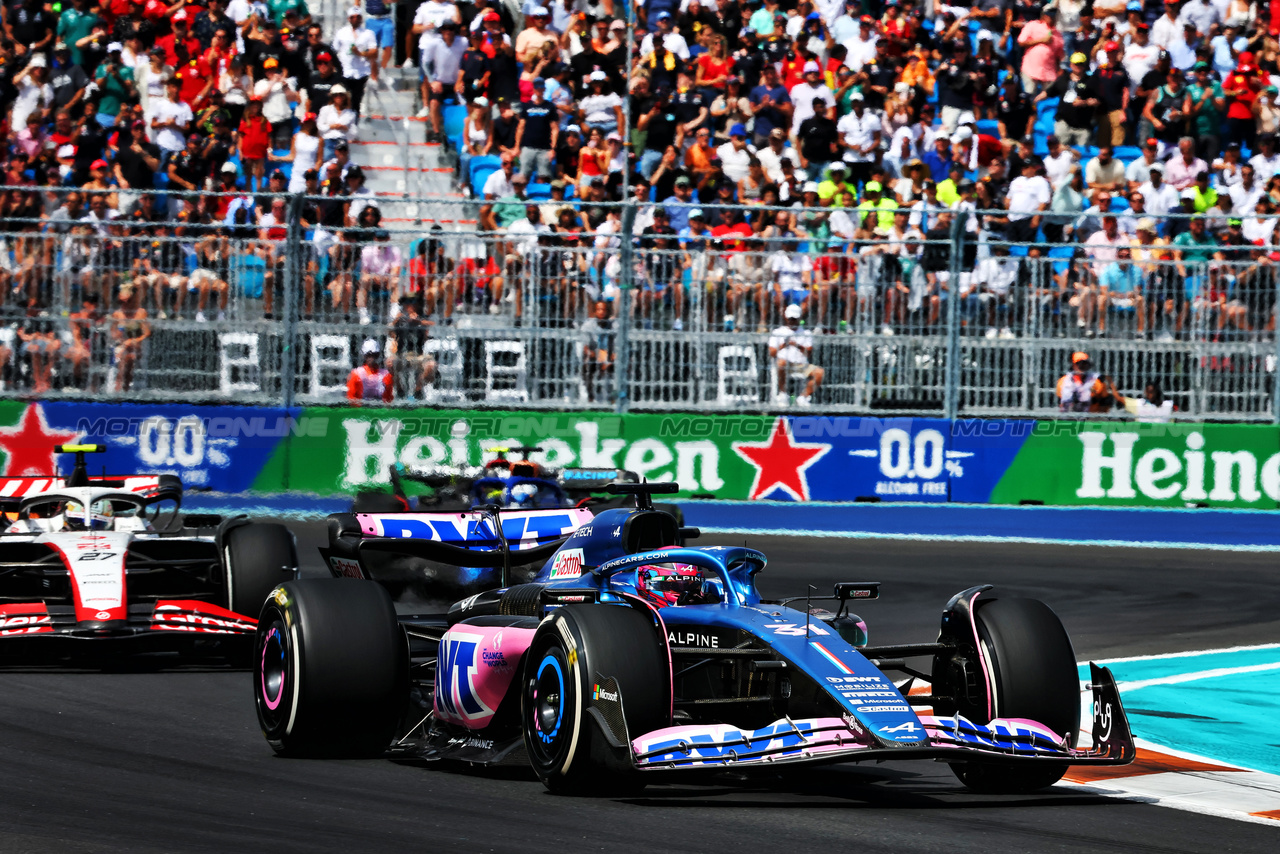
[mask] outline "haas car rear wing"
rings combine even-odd
[[[183,489],[181,481],[177,476],[165,474],[155,475],[88,475],[85,457],[85,453],[103,453],[107,448],[103,445],[86,444],[72,445],[56,445],[53,450],[56,454],[75,453],[75,462],[71,474],[65,477],[56,473],[45,476],[26,476],[0,477],[0,510],[13,510],[25,498],[48,492],[60,491],[70,487],[93,486],[118,489],[136,494],[150,501],[171,500],[181,503]]]

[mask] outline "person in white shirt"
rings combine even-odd
[[[36,53],[31,58],[26,67],[14,76],[13,83],[17,90],[17,96],[13,103],[10,128],[25,129],[28,116],[34,113],[41,114],[42,122],[45,120],[43,114],[51,108],[54,98],[54,93],[48,82],[48,74],[47,59],[43,53]]]
[[[1241,183],[1231,185],[1227,191],[1232,201],[1232,209],[1235,215],[1241,217],[1248,216],[1255,211],[1258,201],[1263,195],[1265,191],[1261,184],[1256,180],[1255,172],[1252,166],[1244,163],[1241,170]]]
[[[869,16],[863,16],[859,21],[858,35],[844,42],[843,45],[847,51],[845,64],[856,73],[862,70],[863,66],[874,61],[876,54],[875,46],[878,38],[874,31],[873,22]]]
[[[186,144],[186,136],[194,117],[191,109],[180,97],[180,80],[171,77],[165,81],[165,98],[151,100],[148,125],[150,129],[152,141],[162,150],[162,164],[167,163],[168,159],[182,151]]]
[[[880,148],[882,133],[882,124],[874,112],[866,110],[864,98],[860,92],[854,92],[850,99],[851,111],[841,118],[837,124],[837,130],[846,149],[845,161],[851,164],[851,179],[860,184],[869,180],[871,171],[870,167],[876,151]]]
[[[986,326],[985,337],[990,339],[997,338],[1010,339],[1015,337],[1008,323],[1012,293],[1020,271],[1020,259],[1008,256],[1008,247],[998,243],[992,250],[992,254],[979,261],[972,278],[973,285],[979,289],[978,296],[980,309],[985,316]],[[997,312],[1004,312],[1006,321],[997,332],[996,321]]]
[[[1149,38],[1149,31],[1145,29],[1139,29],[1131,36],[1131,40],[1124,51],[1122,62],[1135,90],[1142,78],[1156,66],[1162,48],[1152,43]]]
[[[831,90],[823,83],[820,68],[817,62],[810,60],[804,65],[804,81],[792,87],[789,96],[794,107],[791,131],[793,137],[797,133],[801,123],[814,115],[813,106],[813,98],[822,98],[830,109],[835,108],[835,99]]]
[[[667,51],[677,56],[683,61],[688,62],[690,58],[690,52],[685,38],[673,30],[670,12],[662,11],[657,14],[654,20],[658,32]],[[655,33],[650,33],[645,37],[640,46],[640,57],[647,57],[654,52],[654,39]]]
[[[788,160],[796,170],[800,168],[798,154],[794,147],[786,147],[787,132],[781,128],[774,128],[769,134],[767,146],[758,149],[756,156],[770,180],[776,183],[782,182],[785,178],[782,166],[782,160]]]
[[[1202,36],[1208,36],[1213,25],[1221,22],[1222,18],[1220,10],[1208,0],[1188,0],[1183,7],[1179,15],[1179,20],[1185,23],[1190,22]]]
[[[1261,150],[1250,158],[1249,163],[1254,168],[1257,179],[1264,184],[1270,181],[1271,177],[1280,171],[1280,155],[1277,151],[1275,136],[1267,134],[1260,137],[1259,142]]]
[[[1049,153],[1044,159],[1045,170],[1047,179],[1053,187],[1057,187],[1061,182],[1069,177],[1077,162],[1078,156],[1074,150],[1062,145],[1055,135],[1049,135],[1046,141]]]
[[[1165,0],[1165,13],[1151,25],[1150,43],[1167,50],[1169,45],[1182,40],[1182,25],[1178,19],[1178,0]]]
[[[328,160],[332,158],[339,142],[348,142],[355,137],[357,130],[357,117],[355,111],[349,106],[349,94],[344,86],[340,84],[329,89],[330,103],[321,108],[316,119],[317,128],[323,140],[323,159]]]
[[[824,378],[825,370],[810,363],[813,344],[812,334],[798,327],[803,311],[799,303],[787,306],[784,315],[784,325],[774,329],[770,335],[768,346],[770,357],[775,362],[777,374],[776,402],[782,405],[790,401],[787,389],[788,377],[804,378],[806,382],[804,392],[795,399],[798,406],[810,406],[812,397]]]
[[[416,51],[419,56],[425,51],[430,42],[439,38],[439,29],[447,20],[462,24],[460,12],[456,3],[443,0],[427,0],[417,7],[411,28],[410,39],[414,35],[419,36]],[[474,29],[482,25],[483,13],[475,16],[470,28]],[[412,49],[406,52],[412,54]]]
[[[748,176],[750,162],[756,154],[756,149],[747,143],[745,126],[736,123],[730,129],[730,140],[716,148],[716,154],[720,158],[725,176],[736,184]]]
[[[360,113],[364,91],[369,79],[377,80],[377,70],[372,61],[376,56],[378,48],[376,35],[363,24],[363,12],[358,6],[352,6],[347,13],[348,24],[337,31],[334,36],[332,46],[342,67],[345,85],[350,92],[353,111]]]
[[[1247,240],[1256,243],[1260,240],[1264,246],[1273,244],[1276,221],[1271,215],[1275,209],[1268,197],[1264,195],[1256,202],[1254,214],[1244,219],[1242,223],[1242,233]]]
[[[1146,384],[1142,397],[1126,397],[1117,390],[1114,383],[1108,380],[1107,391],[1117,403],[1121,404],[1128,414],[1134,415],[1137,422],[1144,423],[1168,423],[1171,419],[1174,408],[1173,401],[1165,399],[1160,384],[1154,379]]]
[[[1144,197],[1148,214],[1154,217],[1161,217],[1171,212],[1180,212],[1180,194],[1175,188],[1164,182],[1164,165],[1156,163],[1149,168],[1149,179],[1138,188],[1138,192]]]
[[[1041,166],[1039,158],[1033,157],[1024,164],[1022,175],[1012,181],[1007,192],[1007,202],[1009,225],[1006,236],[1012,243],[1035,243],[1036,231],[1039,226],[1040,215],[1048,206],[1052,199],[1053,191],[1048,181],[1038,173]]]
[[[1145,141],[1142,147],[1142,156],[1131,162],[1126,168],[1125,177],[1130,189],[1136,189],[1146,183],[1149,179],[1149,169],[1158,162],[1157,155],[1159,142],[1153,138]]]
[[[277,146],[281,144],[292,128],[292,120],[294,109],[301,99],[293,78],[287,77],[275,58],[269,57],[264,62],[265,77],[257,82],[254,87],[254,96],[263,102],[262,114],[272,125]]]

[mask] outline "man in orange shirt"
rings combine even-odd
[[[357,406],[363,401],[381,400],[390,403],[393,398],[393,380],[390,372],[382,362],[380,343],[374,339],[367,339],[362,346],[363,363],[352,371],[347,382],[347,399]]]

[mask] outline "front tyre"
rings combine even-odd
[[[978,601],[975,616],[979,640],[992,674],[991,715],[986,708],[960,706],[959,711],[972,721],[986,723],[993,718],[1021,718],[1041,723],[1074,744],[1079,730],[1079,680],[1075,656],[1068,634],[1055,613],[1040,600],[1016,598]],[[952,770],[966,787],[984,793],[1024,793],[1053,786],[1066,773],[1068,763],[1033,761],[1029,762],[955,763]]]
[[[647,614],[627,607],[604,605],[573,605],[560,608],[542,622],[525,657],[521,699],[521,718],[526,748],[533,769],[548,788],[555,793],[611,795],[639,790],[644,785],[630,764],[630,737],[668,725],[670,718],[670,681],[663,641]],[[625,724],[614,729],[620,717]]]
[[[253,657],[253,688],[259,725],[275,752],[282,755],[363,757],[380,756],[392,742],[405,706],[408,692],[408,648],[388,593],[377,583],[346,578],[289,582],[273,589],[259,617]]]

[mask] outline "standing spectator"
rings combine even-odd
[[[1083,54],[1072,54],[1070,70],[1059,75],[1055,81],[1036,96],[1036,102],[1053,97],[1060,98],[1055,118],[1054,133],[1062,143],[1069,146],[1083,146],[1089,144],[1095,116],[1099,101],[1094,83],[1087,75],[1088,58]]]
[[[83,64],[83,53],[77,45],[80,40],[89,36],[92,32],[94,25],[98,23],[99,17],[94,11],[89,0],[73,0],[70,7],[64,7],[58,20],[56,31],[57,38],[67,45],[71,60],[78,65]]]
[[[112,314],[113,328],[111,335],[114,343],[114,361],[117,367],[117,376],[114,390],[118,393],[132,389],[137,364],[144,358],[146,343],[152,334],[146,309],[142,307],[142,290],[127,284],[121,287],[118,294],[120,307]]]
[[[801,123],[796,134],[800,155],[801,165],[813,180],[821,179],[829,164],[840,160],[840,133],[836,122],[828,116],[828,104],[822,97],[814,97],[811,103],[811,115]],[[863,174],[869,174],[869,169],[863,169]]]
[[[54,101],[54,92],[48,81],[48,73],[47,60],[44,54],[35,54],[31,58],[27,66],[13,77],[13,86],[17,89],[10,120],[10,128],[25,128],[29,116],[36,116],[42,125],[48,121],[49,113]]]
[[[161,152],[161,166],[166,166],[172,158],[184,149],[186,136],[192,129],[193,114],[190,106],[179,98],[180,82],[175,78],[170,77],[165,83],[165,97],[152,103],[149,122],[153,140]]]
[[[463,100],[463,79],[461,75],[463,57],[467,52],[467,46],[458,35],[458,24],[447,20],[439,29],[440,37],[431,41],[422,54],[422,80],[421,97],[425,105],[419,117],[430,117],[432,131],[427,138],[429,142],[444,142],[442,107],[444,99],[451,97]]]
[[[1021,175],[1010,183],[1007,196],[1008,214],[1007,240],[1016,243],[1036,243],[1036,232],[1040,225],[1041,216],[1052,200],[1053,192],[1047,180],[1038,174],[1043,164],[1034,156],[1025,161]]]
[[[791,88],[790,99],[794,109],[792,113],[791,134],[798,139],[799,128],[804,121],[814,115],[813,104],[819,99],[830,108],[835,108],[834,95],[822,80],[820,68],[816,61],[807,61],[803,67],[804,80]],[[768,76],[766,71],[766,81]]]
[[[365,11],[368,17],[367,26],[374,34],[382,55],[373,59],[380,70],[388,67],[393,57],[395,45],[395,34],[394,5],[397,0],[364,0]]]
[[[292,79],[285,76],[285,70],[277,59],[270,57],[263,61],[264,78],[258,80],[253,91],[253,98],[261,103],[261,111],[263,118],[271,125],[271,144],[275,147],[283,147],[291,135],[293,115],[296,107],[301,101],[301,96],[294,87]]]
[[[537,78],[534,82],[532,101],[520,107],[520,117],[516,132],[515,148],[520,160],[520,173],[526,177],[535,172],[543,180],[549,180],[551,173],[551,154],[555,149],[559,133],[558,112],[556,107],[544,98],[545,78]]]
[[[351,6],[347,12],[348,24],[335,33],[332,44],[341,65],[346,89],[350,92],[352,108],[357,115],[361,112],[363,95],[370,77],[377,80],[377,70],[371,62],[377,56],[378,45],[377,38],[372,31],[363,25],[363,14],[359,6]]]
[[[206,10],[195,15],[194,19],[190,21],[191,36],[198,40],[203,50],[207,50],[212,45],[216,31],[224,28],[230,32],[235,32],[235,23],[224,13],[224,0],[207,0]],[[192,52],[193,57],[197,54]]]
[[[881,148],[883,130],[880,120],[875,112],[867,110],[862,94],[855,92],[850,101],[851,111],[840,119],[837,125],[844,146],[847,152],[845,162],[849,164],[850,179],[859,186],[867,182],[870,178],[876,152]]]
[[[317,128],[324,142],[323,159],[328,160],[333,158],[338,145],[354,139],[357,131],[357,114],[349,105],[349,96],[346,87],[340,84],[329,89],[330,103],[322,107],[317,115]]]
[[[426,385],[435,381],[437,363],[424,352],[431,322],[420,315],[418,301],[414,296],[407,295],[400,298],[398,305],[399,310],[390,325],[388,347],[388,362],[392,365],[396,391],[401,399],[422,399]]]
[[[555,44],[559,41],[557,34],[549,28],[550,13],[545,6],[537,5],[527,12],[525,20],[526,28],[520,32],[515,41],[515,54],[518,61],[528,64],[535,61],[544,44]]]
[[[133,79],[133,69],[123,65],[121,59],[122,46],[116,42],[108,44],[106,60],[95,70],[94,81],[100,95],[97,119],[99,123],[105,127],[113,127],[122,104],[137,97]]]
[[[960,39],[951,44],[949,58],[939,66],[937,75],[938,91],[938,101],[941,108],[942,131],[950,136],[959,126],[973,123],[975,119],[973,111],[976,82],[980,75],[969,53],[969,47],[966,39]]]
[[[1258,75],[1256,66],[1243,58],[1236,70],[1227,76],[1221,91],[1229,100],[1227,107],[1227,138],[1229,142],[1235,142],[1252,149],[1254,142],[1254,131],[1255,123],[1253,107],[1263,85]]]
[[[1037,94],[1055,81],[1058,76],[1058,67],[1064,55],[1064,43],[1062,34],[1056,28],[1057,9],[1050,4],[1044,4],[1039,20],[1028,22],[1023,27],[1016,43],[1022,48],[1021,79],[1024,92],[1029,95]]]
[[[1194,65],[1194,80],[1187,88],[1187,105],[1185,110],[1191,121],[1191,133],[1196,139],[1196,147],[1205,160],[1211,162],[1216,158],[1220,150],[1220,139],[1225,103],[1224,91],[1219,83],[1211,78],[1209,63],[1199,62]],[[1253,120],[1251,116],[1245,120],[1251,125]]]
[[[1100,104],[1098,145],[1123,146],[1128,130],[1128,111],[1133,83],[1120,58],[1120,46],[1118,42],[1108,41],[1104,45],[1107,62],[1095,74],[1096,89]]]
[[[774,129],[782,130],[785,138],[792,125],[791,119],[794,108],[789,93],[779,80],[776,67],[770,62],[764,69],[762,82],[750,91],[749,99],[755,118],[753,132],[757,147],[763,147]]]
[[[365,401],[381,401],[387,403],[392,401],[394,384],[392,376],[383,362],[380,343],[374,339],[366,339],[361,346],[362,364],[351,371],[347,383],[347,399],[355,406],[359,406]]]
[[[237,153],[246,176],[246,181],[252,189],[259,189],[264,182],[267,158],[271,145],[271,125],[262,114],[263,103],[256,95],[250,99],[243,117],[235,135]]]

